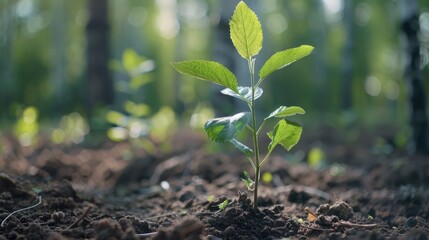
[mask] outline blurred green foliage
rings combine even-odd
[[[35,144],[37,140],[38,132],[39,134],[38,112],[36,108],[34,107],[28,107],[24,109],[23,109],[22,113],[19,114],[19,117],[15,125],[14,132],[22,146],[31,146]]]
[[[274,73],[271,81],[265,83],[264,89],[271,94],[264,97],[260,103],[261,115],[266,115],[275,103],[297,104],[306,109],[308,114],[304,121],[310,122],[352,125],[359,123],[366,125],[381,123],[406,124],[408,109],[406,84],[403,79],[403,57],[400,27],[399,8],[396,0],[377,1],[354,0],[351,16],[354,35],[352,52],[347,54],[344,50],[347,43],[347,25],[344,20],[344,0],[322,0],[300,1],[266,0],[262,1],[246,0],[260,16],[263,30],[268,32],[257,67],[277,49],[292,48],[304,43],[315,46],[317,51],[304,63],[291,67],[287,71]],[[111,66],[116,92],[116,104],[110,109],[99,109],[104,113],[115,109],[137,118],[161,112],[195,122],[212,117],[215,91],[206,88],[203,83],[176,75],[168,62],[186,59],[212,59],[219,53],[217,25],[222,14],[230,16],[227,1],[203,0],[109,0]],[[0,5],[0,124],[4,127],[14,123],[16,133],[30,127],[25,121],[25,108],[36,116],[29,134],[34,134],[40,122],[63,122],[55,134],[56,141],[73,137],[66,137],[67,128],[71,128],[62,117],[69,118],[71,113],[76,112],[84,119],[86,76],[86,42],[85,29],[88,16],[86,1],[48,0],[2,0]],[[422,71],[425,79],[429,79],[429,2],[420,0]],[[342,107],[344,84],[350,80],[352,108],[345,112]],[[343,73],[345,59],[352,59],[353,69],[346,79]],[[402,142],[404,137],[400,136],[397,141]],[[424,87],[429,90],[427,80]],[[176,78],[185,78],[182,82]]]
[[[111,68],[117,71],[125,72],[129,81],[122,81],[118,87],[119,91],[124,93],[122,106],[119,111],[113,110],[109,110],[106,114],[106,121],[113,126],[107,130],[107,137],[113,141],[124,141],[129,140],[134,148],[142,148],[149,152],[153,153],[156,149],[152,142],[160,143],[164,150],[168,150],[170,142],[167,139],[175,130],[177,124],[175,113],[170,107],[166,106],[162,107],[154,114],[151,108],[148,104],[137,102],[139,98],[139,94],[143,87],[152,80],[149,73],[155,69],[155,63],[131,49],[126,49],[122,56],[122,61],[112,60],[110,64]]]
[[[310,149],[308,153],[308,157],[307,162],[309,166],[315,169],[320,169],[326,165],[326,155],[324,151],[319,147],[314,147]]]
[[[84,141],[85,137],[89,132],[89,126],[86,120],[77,112],[73,112],[62,117],[59,122],[59,126],[51,131],[51,141],[56,144],[66,144],[64,145],[72,144],[76,144],[80,143]]]

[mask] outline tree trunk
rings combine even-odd
[[[313,35],[312,38],[315,39],[315,43],[314,47],[318,50],[314,52],[314,57],[315,59],[313,69],[314,67],[314,76],[317,94],[314,94],[314,100],[315,106],[319,111],[320,115],[327,110],[329,98],[328,99],[327,78],[326,57],[326,22],[325,15],[323,7],[323,2],[320,0],[312,2],[311,17],[311,31]]]
[[[345,45],[343,49],[342,82],[342,107],[341,105],[343,111],[348,111],[352,109],[352,83],[354,76],[353,72],[354,56],[354,15],[354,5],[353,1],[346,0],[348,1],[344,1],[343,18],[343,22],[345,30]]]
[[[405,80],[407,81],[408,87],[410,111],[410,122],[412,130],[412,138],[408,149],[411,154],[418,153],[428,153],[427,119],[426,100],[425,94],[422,81],[422,75],[420,67],[421,60],[420,57],[420,45],[418,37],[419,29],[419,9],[417,0],[401,0],[399,6],[401,14],[401,25],[402,31],[405,37]]]
[[[89,14],[89,20],[87,24],[87,62],[88,80],[86,96],[88,117],[92,118],[95,108],[98,107],[113,104],[114,98],[114,90],[108,67],[109,53],[109,34],[108,11],[108,4],[107,0],[89,0],[87,5]]]
[[[2,56],[0,58],[0,102],[1,100],[0,107],[4,110],[9,110],[11,102],[14,100],[14,96],[16,92],[16,84],[13,77],[12,70],[12,51],[14,40],[14,35],[16,27],[15,8],[16,4],[11,1],[5,1],[0,4],[0,30],[2,37],[0,37],[0,52]]]
[[[52,18],[54,19],[52,31],[53,53],[52,59],[53,59],[52,83],[54,88],[54,100],[52,104],[53,110],[53,116],[58,117],[64,114],[64,107],[66,95],[67,94],[64,90],[64,83],[66,80],[65,65],[66,67],[66,54],[65,50],[66,46],[66,24],[67,4],[66,0],[56,0],[54,3],[53,15]]]
[[[219,15],[219,21],[216,26],[214,35],[215,39],[214,43],[214,60],[220,62],[229,69],[236,74],[237,69],[239,64],[235,55],[237,53],[233,45],[230,37],[230,33],[229,20],[233,14],[236,2],[231,1],[221,1],[218,3]],[[221,87],[214,87],[213,90],[213,103],[215,111],[217,116],[224,116],[232,114],[235,110],[236,101],[232,98],[226,98],[221,92],[220,94]]]

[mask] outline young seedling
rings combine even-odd
[[[230,37],[238,53],[247,61],[250,75],[250,87],[238,86],[237,78],[228,68],[217,62],[201,60],[182,61],[172,63],[173,67],[180,73],[211,82],[226,87],[222,93],[239,99],[247,103],[250,111],[238,113],[232,116],[217,118],[208,121],[204,126],[210,140],[217,142],[229,142],[245,154],[254,171],[253,181],[248,173],[244,172],[244,181],[249,191],[254,191],[254,208],[257,209],[258,186],[260,181],[261,169],[276,146],[280,145],[289,150],[298,143],[302,132],[302,127],[296,123],[283,118],[298,114],[306,113],[300,106],[280,106],[265,118],[259,126],[255,115],[255,101],[262,96],[263,91],[260,85],[270,74],[308,55],[313,51],[314,47],[306,45],[277,52],[268,59],[258,73],[259,79],[255,79],[255,57],[262,48],[263,35],[261,25],[256,14],[241,0],[237,5],[230,22]],[[269,145],[267,154],[261,160],[259,148],[258,136],[264,125],[275,118],[282,118],[275,126],[273,130],[267,133],[271,141]],[[237,134],[246,128],[250,130],[253,140],[253,149],[236,140]]]
[[[229,204],[229,200],[227,199],[225,200],[221,203],[218,205],[219,209],[219,211],[223,211],[228,205]]]

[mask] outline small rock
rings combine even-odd
[[[339,201],[332,205],[326,204],[321,205],[316,211],[317,214],[322,214],[330,216],[334,215],[343,220],[347,220],[351,218],[353,215],[353,210],[347,203],[343,201]]]
[[[54,212],[51,216],[51,217],[55,222],[59,222],[60,223],[64,220],[65,216],[65,214],[61,211],[57,211],[59,212]]]
[[[321,204],[317,210],[316,209],[316,213],[317,215],[324,214],[322,215],[327,215],[329,210],[330,206],[329,204],[322,204],[322,206]]]
[[[331,206],[328,212],[328,215],[335,215],[339,218],[345,220],[346,220],[350,219],[353,215],[353,210],[348,204],[343,201],[340,201]]]

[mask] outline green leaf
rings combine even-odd
[[[129,86],[131,90],[135,91],[142,87],[143,86],[151,82],[152,80],[152,78],[147,75],[138,75],[136,76],[131,78],[130,83],[129,81]]]
[[[267,117],[263,120],[267,120],[274,117],[283,117],[292,116],[298,114],[305,114],[305,110],[300,107],[296,106],[285,107],[287,106],[281,106],[274,111]]]
[[[279,144],[283,146],[286,150],[289,150],[299,142],[301,135],[302,131],[302,127],[299,124],[282,119],[278,122],[273,131],[268,133],[268,135],[272,141],[271,142],[268,147],[268,150],[271,151]]]
[[[106,117],[107,122],[120,126],[127,126],[128,122],[129,122],[127,116],[117,111],[114,111],[112,110],[107,112]]]
[[[314,47],[307,45],[302,45],[302,46],[285,50],[285,51],[278,52],[271,56],[265,63],[261,69],[259,73],[259,77],[262,79],[266,78],[269,75],[275,71],[285,67],[290,64],[308,55],[313,51]]]
[[[228,88],[221,91],[221,93],[240,99],[246,102],[251,102],[252,100],[252,92],[251,87],[245,87],[239,86],[238,89],[238,93],[235,92],[229,89]],[[260,88],[256,88],[255,93],[255,100],[259,98],[263,93],[263,90]]]
[[[138,104],[132,101],[125,101],[124,105],[124,109],[131,115],[138,118],[146,116],[149,114],[150,114],[151,110],[149,106],[145,104],[142,103]]]
[[[230,141],[235,138],[236,134],[243,130],[246,126],[251,120],[250,112],[243,112],[227,117],[217,118],[207,121],[204,127],[207,133],[210,140],[217,142],[223,142]]]
[[[127,129],[123,127],[113,127],[109,129],[108,128],[107,134],[108,138],[113,141],[118,142],[126,140],[129,137],[129,133]]]
[[[253,154],[253,150],[240,142],[235,139],[230,140],[230,142],[238,149],[247,156],[251,156]]]
[[[220,211],[224,210],[228,205],[229,204],[229,200],[227,199],[225,200],[221,203],[218,205]]]
[[[233,15],[230,21],[230,36],[234,46],[242,57],[246,59],[250,59],[254,55],[258,54],[262,47],[263,36],[262,29],[261,25],[256,14],[241,0],[236,7]]]
[[[170,64],[180,73],[215,83],[228,88],[233,91],[238,93],[238,88],[237,90],[238,84],[237,79],[233,73],[227,68],[221,64],[217,62],[201,60],[193,60],[189,61],[174,62]]]
[[[244,183],[245,183],[246,187],[249,191],[253,191],[254,189],[254,184],[255,184],[253,180],[250,177],[248,173],[249,172],[243,171],[244,177],[245,178],[241,178]]]

